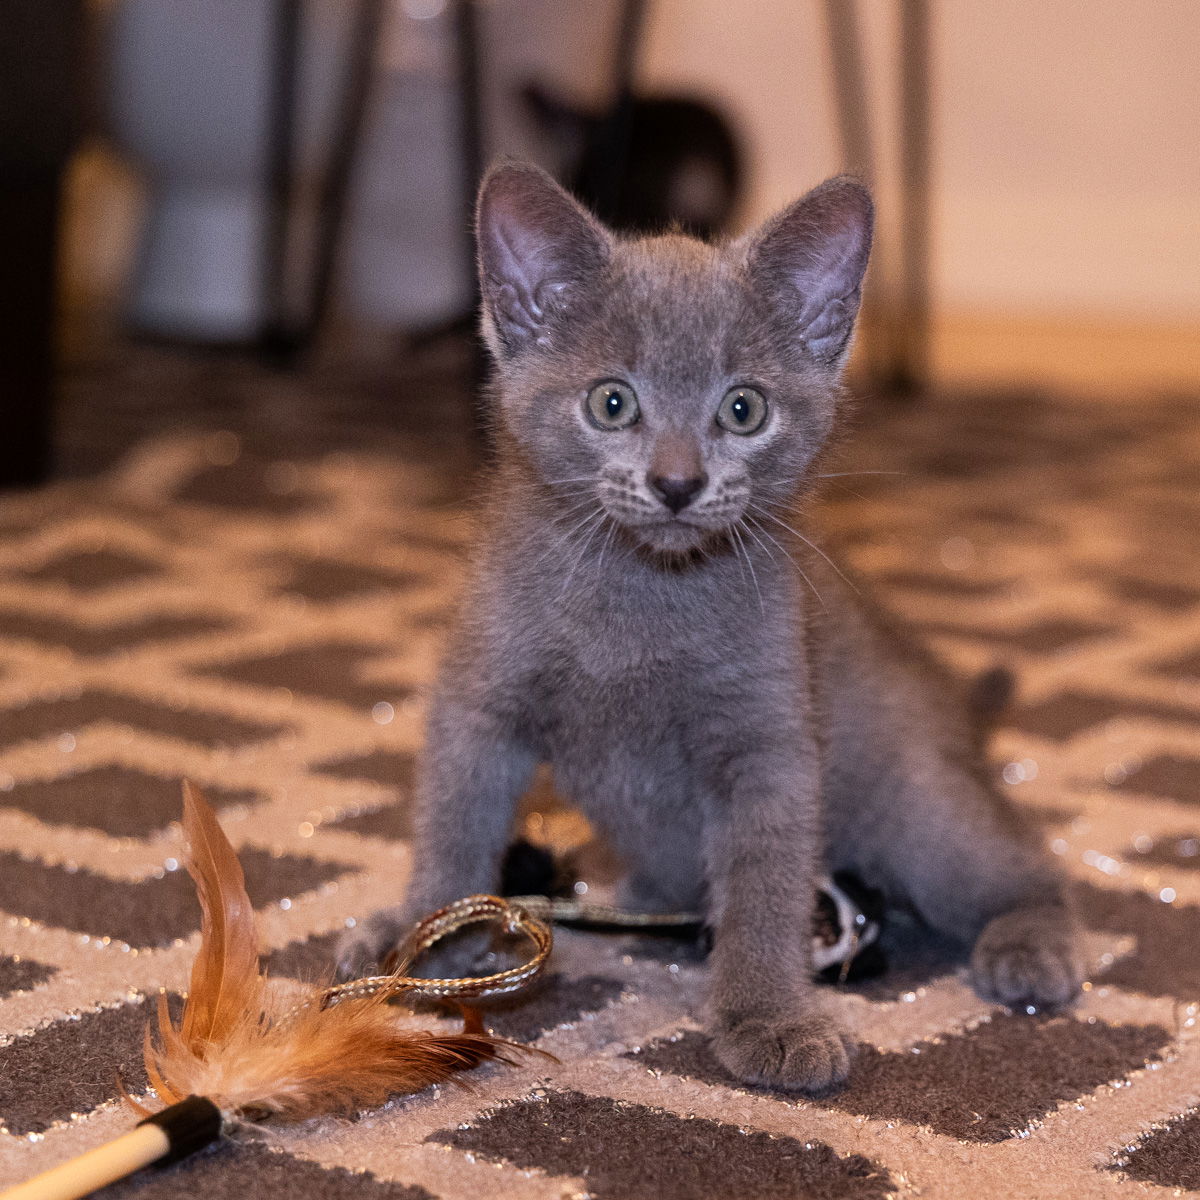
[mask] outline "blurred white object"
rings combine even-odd
[[[269,313],[263,290],[268,205],[267,161],[272,79],[274,0],[114,0],[109,27],[107,101],[112,139],[145,181],[144,217],[126,312],[131,326],[149,334],[207,342],[246,342],[258,336]],[[354,172],[337,280],[339,306],[351,318],[385,326],[428,327],[466,311],[471,295],[452,5],[443,0],[391,0],[376,62],[376,77]],[[563,4],[556,0],[497,0],[480,6],[487,152],[547,159],[514,95],[535,74],[574,95],[605,95],[615,2]],[[290,281],[301,298],[315,233],[315,187],[329,149],[346,63],[354,6],[342,0],[304,0],[297,86]]]
[[[263,292],[264,235],[267,221],[267,159],[273,44],[274,0],[118,0],[111,13],[108,44],[108,108],[110,129],[117,146],[141,173],[146,188],[143,226],[128,306],[129,321],[143,332],[208,341],[244,341],[257,335],[266,316]],[[297,89],[296,158],[301,181],[318,167],[345,55],[346,7],[335,0],[307,0]]]
[[[373,326],[418,328],[436,325],[467,312],[472,298],[467,220],[464,210],[464,164],[458,149],[458,101],[452,72],[434,60],[424,69],[380,70],[367,119],[340,256],[337,293],[341,308],[350,318]],[[443,46],[447,57],[453,47]]]

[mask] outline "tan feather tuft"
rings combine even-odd
[[[201,946],[192,970],[191,987],[178,1025],[171,1017],[165,996],[159,996],[156,1042],[148,1028],[144,1056],[148,1077],[160,1099],[169,1105],[191,1094],[207,1096],[226,1112],[258,1117],[273,1115],[295,1119],[376,1106],[392,1095],[416,1090],[489,1060],[511,1063],[527,1049],[485,1034],[477,1018],[468,1019],[463,1033],[447,1035],[404,1029],[386,990],[321,1008],[321,988],[311,987],[299,1001],[294,990],[281,995],[260,972],[254,916],[237,858],[200,790],[185,782],[183,824],[191,848],[187,867],[196,883],[202,910]]]
[[[181,1035],[188,1044],[221,1043],[245,1011],[257,1004],[264,984],[259,969],[256,925],[241,865],[204,796],[190,781],[184,781],[183,829],[190,848],[186,866],[196,886],[202,914],[201,946],[192,968],[189,995],[182,1022]]]

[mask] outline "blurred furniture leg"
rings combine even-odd
[[[84,37],[82,0],[5,0],[0,7],[0,263],[0,480],[0,486],[28,486],[45,480],[51,465],[51,436],[57,352],[57,270],[62,180],[81,123],[80,80]]]
[[[0,238],[4,245],[4,268],[0,278],[0,487],[27,486],[45,481],[51,466],[51,438],[55,387],[56,337],[56,275],[61,172],[45,172],[0,182]]]
[[[585,181],[586,193],[593,200],[597,213],[604,218],[610,218],[618,206],[627,167],[635,82],[641,36],[648,14],[648,0],[622,0],[620,7],[613,70],[614,85],[613,96],[603,129],[604,153],[595,160],[602,165],[595,176]]]
[[[300,347],[294,320],[287,302],[287,267],[293,173],[295,169],[295,126],[302,13],[301,0],[275,0],[271,22],[271,70],[266,152],[268,209],[263,248],[263,295],[265,299],[263,327],[259,337],[259,349],[265,360],[280,365],[290,364]]]
[[[311,346],[325,320],[331,303],[341,237],[344,232],[346,209],[362,139],[368,103],[371,95],[376,58],[385,9],[383,0],[356,0],[352,34],[343,85],[338,94],[339,104],[336,116],[330,157],[323,175],[318,208],[318,236],[305,324],[302,331],[302,345]]]
[[[472,315],[476,318],[481,304],[475,263],[474,228],[476,193],[484,167],[483,85],[481,71],[478,11],[474,0],[455,0],[454,9],[455,49],[460,111],[460,133],[463,194],[463,243],[468,275],[472,283]],[[484,415],[485,409],[483,397],[488,371],[487,355],[473,318],[470,348],[471,360],[468,381],[471,393],[472,432],[477,443],[486,451],[490,444],[490,430]]]
[[[890,383],[893,391],[902,394],[916,394],[927,388],[929,380],[930,306],[929,264],[930,118],[930,29],[928,0],[901,0],[900,18],[901,202],[901,293],[900,335],[896,343]]]
[[[272,91],[267,153],[270,220],[264,251],[264,285],[268,314],[260,339],[260,350],[267,359],[281,366],[293,365],[298,355],[311,348],[321,329],[330,308],[339,247],[373,79],[375,58],[384,14],[383,0],[356,0],[345,74],[336,98],[337,108],[329,157],[322,174],[310,281],[298,313],[288,303],[287,270],[292,190],[295,173],[295,131],[298,73],[303,17],[301,0],[275,0]]]
[[[864,55],[855,0],[825,0],[825,24],[828,38],[835,110],[841,147],[843,168],[873,185],[877,171],[876,150],[872,134]],[[878,253],[867,276],[859,319],[867,376],[874,384],[884,379],[890,374],[892,329],[883,297],[888,293],[885,276],[888,264]]]
[[[930,298],[929,277],[930,68],[928,0],[899,0],[898,97],[900,142],[899,243],[894,256],[877,254],[864,301],[862,323],[866,334],[867,370],[873,385],[896,396],[913,396],[929,386]],[[862,44],[856,13],[856,0],[826,0],[825,14],[844,167],[871,180],[879,168],[873,142]]]

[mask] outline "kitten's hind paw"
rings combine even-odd
[[[993,919],[982,932],[971,956],[971,974],[974,988],[982,997],[1008,1006],[1056,1009],[1068,1004],[1079,992],[1083,977],[1082,967],[1075,949],[1072,923],[1062,909],[1048,908],[1017,909]]]
[[[826,1092],[844,1083],[849,1071],[852,1045],[831,1020],[822,1014],[796,1015],[791,1013],[771,1018],[722,1019],[712,1034],[712,1048],[719,1061],[737,1078],[747,1083],[813,1094]]]

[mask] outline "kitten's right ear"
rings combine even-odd
[[[478,260],[484,311],[484,336],[497,358],[509,358],[533,344],[549,345],[554,329],[590,280],[602,270],[611,252],[611,240],[603,227],[539,167],[510,161],[491,169],[481,185],[477,209]]]
[[[811,358],[832,368],[839,366],[846,352],[861,299],[861,290],[872,241],[873,203],[863,183],[845,175],[826,181],[769,221],[751,240],[747,260],[750,273],[783,316]]]

